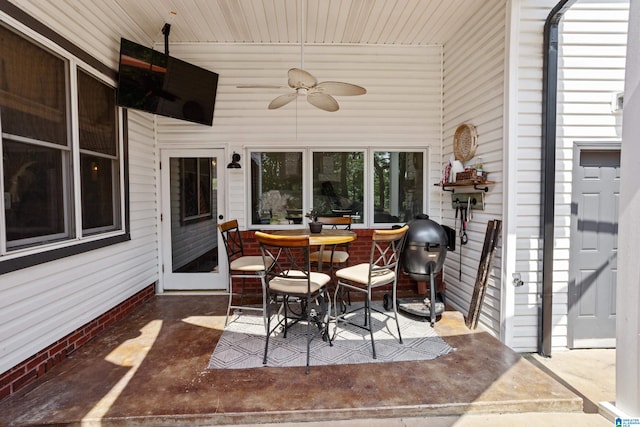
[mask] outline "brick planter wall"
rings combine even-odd
[[[6,398],[48,372],[51,368],[59,363],[81,346],[155,296],[155,284],[151,284],[122,303],[47,347],[6,372],[0,374],[0,400]]]

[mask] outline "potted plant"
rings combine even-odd
[[[310,220],[309,224],[309,228],[312,234],[313,233],[320,233],[322,230],[322,223],[317,221],[317,212],[313,209],[311,209],[305,216]]]

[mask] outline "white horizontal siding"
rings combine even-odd
[[[288,68],[301,66],[300,46],[291,45],[205,44],[174,44],[171,55],[216,72],[220,75],[213,123],[211,127],[192,124],[158,116],[157,138],[160,147],[187,143],[202,146],[227,148],[229,155],[235,151],[242,155],[243,172],[248,167],[246,148],[268,147],[317,148],[335,149],[379,147],[383,148],[404,147],[429,148],[431,162],[429,169],[431,182],[437,182],[440,172],[442,63],[441,46],[406,47],[341,45],[325,46],[304,46],[304,67],[320,81],[343,81],[364,86],[368,92],[360,97],[336,96],[340,109],[334,114],[319,110],[301,99],[276,110],[267,110],[268,103],[277,96],[292,91],[288,89],[237,88],[237,84],[286,85]],[[227,218],[245,219],[247,210],[246,199],[248,176],[238,171],[222,169],[228,176]],[[429,184],[430,197],[439,197],[438,191]],[[432,215],[439,216],[438,206],[431,203]]]
[[[621,117],[611,113],[610,105],[612,92],[623,91],[624,63],[628,9],[628,1],[596,2],[578,2],[564,15],[560,28],[556,170],[556,214],[555,221],[552,343],[553,349],[561,349],[567,346],[568,277],[570,246],[570,214],[573,143],[579,140],[615,140],[620,138]],[[510,178],[517,186],[516,221],[516,271],[521,273],[525,285],[515,289],[515,304],[511,347],[518,351],[537,351],[541,278],[540,203],[542,76],[542,43],[544,22],[556,1],[523,0],[521,4],[520,13],[517,102],[518,119],[517,134],[517,172]]]
[[[0,372],[3,372],[52,343],[102,314],[157,280],[157,238],[155,209],[150,209],[146,197],[137,197],[139,193],[132,191],[131,196],[131,223],[131,241],[2,275],[0,283]],[[129,144],[131,180],[138,183],[131,187],[144,189],[144,195],[154,187],[153,161],[148,158],[144,165],[137,165],[135,160],[139,151],[143,152],[153,146],[148,118],[131,116]]]
[[[559,349],[566,348],[568,330],[572,327],[568,323],[570,248],[571,209],[574,144],[579,141],[620,142],[622,130],[622,112],[612,112],[611,104],[614,94],[624,90],[627,27],[629,2],[625,1],[602,2],[577,2],[564,16],[560,29],[559,49],[556,172],[554,262],[552,347]]]
[[[456,251],[448,253],[445,265],[444,280],[447,286],[447,302],[465,314],[468,312],[485,236],[488,220],[501,219],[503,197],[502,180],[504,85],[505,37],[505,2],[493,2],[484,4],[481,10],[464,25],[464,31],[444,45],[444,150],[439,168],[453,156],[453,136],[457,127],[466,122],[476,126],[478,133],[478,147],[475,155],[483,158],[484,170],[489,172],[488,179],[496,182],[485,195],[485,211],[473,211],[473,218],[467,226],[468,244],[461,247],[459,239],[460,221],[455,219],[455,212],[452,208],[450,194],[441,192],[443,211],[442,223],[457,228]],[[480,324],[492,334],[498,336],[500,331],[501,245],[498,245],[480,317]],[[470,188],[455,191],[476,191]],[[465,165],[473,165],[474,158]],[[458,278],[461,270],[462,278]]]
[[[157,201],[155,150],[153,120],[149,115],[129,112],[129,144],[128,149],[129,165],[130,223],[131,240],[123,243],[5,274],[0,277],[0,371],[4,372],[92,320],[158,280]],[[92,10],[79,2],[74,2],[75,8],[61,2],[20,2],[19,6],[47,25],[107,65],[116,68],[119,42],[107,34],[133,35],[127,21],[102,23],[98,5]],[[12,19],[4,17],[5,22],[13,23]]]

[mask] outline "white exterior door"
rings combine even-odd
[[[224,151],[220,149],[168,149],[161,151],[161,243],[162,253],[160,269],[161,281],[161,289],[166,290],[225,290],[227,286],[225,249],[217,229],[218,219],[223,212],[224,200],[224,173],[217,173],[223,166]]]

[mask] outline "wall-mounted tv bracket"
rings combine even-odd
[[[471,192],[467,193],[451,193],[452,203],[452,208],[455,209],[461,206],[465,206],[465,207],[469,204],[471,209],[476,210],[484,210],[484,192]]]
[[[164,36],[165,54],[165,55],[169,56],[169,37],[171,26],[171,24],[167,23],[165,23],[162,28],[162,32]]]

